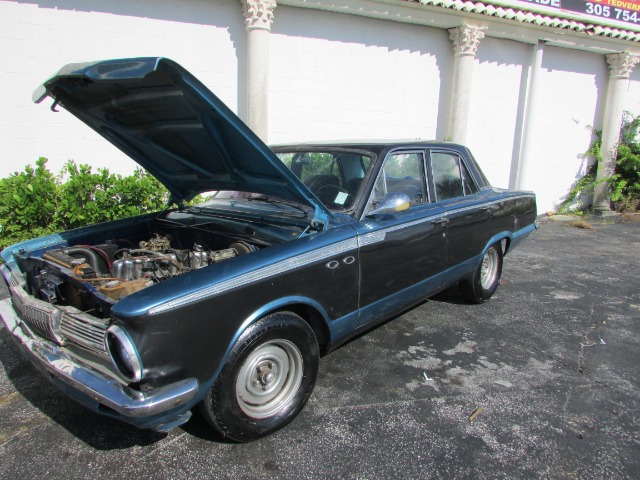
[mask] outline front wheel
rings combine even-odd
[[[304,320],[292,313],[280,312],[265,317],[246,329],[233,347],[218,378],[201,403],[201,409],[208,422],[226,438],[239,442],[247,442],[269,434],[289,423],[302,409],[312,392],[317,374],[319,359],[319,349],[314,332]]]
[[[460,287],[463,295],[469,302],[478,304],[486,301],[494,294],[500,282],[503,260],[503,255],[500,243],[495,243],[486,251],[478,268],[467,278],[460,283]]]

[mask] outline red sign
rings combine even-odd
[[[550,9],[557,10],[585,15],[584,21],[589,21],[588,17],[597,18],[603,21],[597,23],[622,22],[628,24],[640,26],[640,0],[535,0],[516,0],[512,3],[524,3],[531,6],[545,7],[545,9]]]

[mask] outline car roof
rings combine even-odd
[[[398,148],[443,148],[452,149],[458,151],[465,151],[466,147],[454,143],[432,140],[411,139],[407,140],[345,140],[333,141],[305,142],[271,145],[270,148],[276,152],[293,151],[301,151],[317,149],[329,149],[333,148],[353,150],[360,150],[372,152],[378,154]]]

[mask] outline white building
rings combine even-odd
[[[591,127],[604,130],[605,150],[613,149],[623,109],[640,115],[640,71],[634,70],[640,48],[640,27],[635,27],[637,0],[582,2],[594,15],[561,10],[563,0],[492,0],[488,3],[453,0],[343,0],[232,0],[0,0],[0,176],[4,177],[45,155],[54,173],[69,159],[123,173],[131,172],[135,164],[66,112],[52,113],[46,105],[34,105],[30,99],[35,88],[65,63],[121,57],[169,56],[190,70],[269,143],[315,140],[403,138],[448,139],[468,144],[494,186],[533,189],[538,196],[540,213],[555,208],[587,167],[582,155],[593,141]]]

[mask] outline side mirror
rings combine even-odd
[[[373,216],[383,214],[390,214],[400,212],[406,210],[410,207],[411,200],[407,194],[398,192],[391,192],[383,197],[378,203],[376,207],[367,212],[366,216]]]

